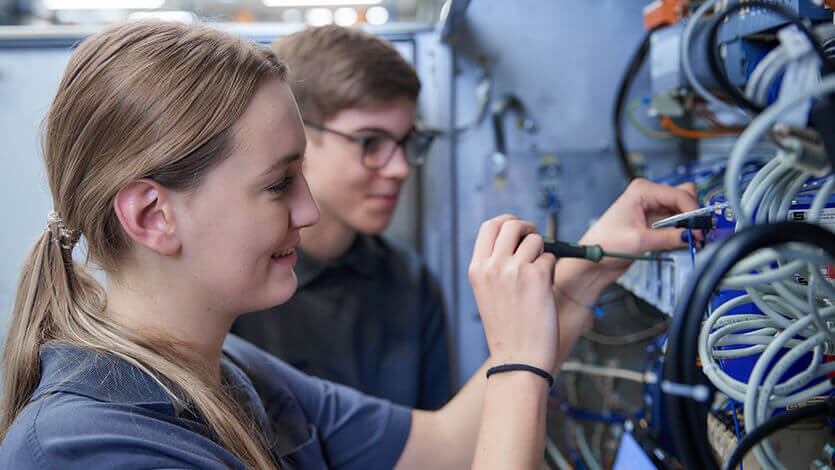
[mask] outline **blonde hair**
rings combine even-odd
[[[29,252],[21,274],[3,359],[3,394],[0,403],[0,443],[17,415],[29,401],[40,380],[39,351],[43,343],[56,340],[115,355],[146,371],[167,389],[176,405],[188,408],[206,419],[218,442],[250,468],[277,468],[262,433],[231,398],[212,382],[209,369],[188,358],[189,353],[173,341],[153,339],[122,327],[105,313],[105,291],[72,257],[72,247],[79,232],[85,239],[89,257],[107,272],[114,272],[129,251],[130,242],[113,209],[115,197],[130,181],[148,177],[167,187],[184,190],[196,187],[207,172],[229,154],[233,127],[260,84],[271,78],[286,79],[287,68],[270,50],[205,26],[143,21],[113,27],[82,42],[71,57],[45,121],[43,154],[54,206],[61,219],[52,218]]]

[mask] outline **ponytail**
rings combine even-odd
[[[103,289],[91,276],[75,267],[71,252],[79,236],[65,227],[53,212],[48,222],[48,228],[42,232],[27,254],[19,281],[9,329],[2,356],[2,397],[0,401],[0,442],[4,438],[13,420],[29,400],[40,379],[39,350],[46,341],[55,339],[56,316],[63,321],[76,317],[79,310],[103,311]]]

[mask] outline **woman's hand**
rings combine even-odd
[[[559,338],[557,313],[552,288],[554,269],[556,261],[553,255],[544,252],[544,245],[533,224],[521,221],[510,215],[504,215],[492,219],[482,224],[475,245],[469,275],[482,318],[492,363],[496,365],[506,363],[522,363],[538,367],[547,371],[553,370],[557,356]]]
[[[696,188],[691,182],[675,187],[657,184],[643,179],[635,179],[624,192],[586,233],[578,243],[583,244],[600,244],[604,251],[614,251],[632,253],[641,253],[649,251],[663,251],[680,248],[686,246],[680,237],[684,229],[669,228],[654,229],[650,227],[653,222],[680,213],[700,208],[696,195]],[[605,285],[613,282],[623,274],[630,265],[630,261],[604,257],[598,264],[600,283]],[[702,237],[700,232],[694,231],[694,237],[700,241]]]

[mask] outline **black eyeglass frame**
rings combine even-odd
[[[365,137],[348,134],[328,127],[321,124],[305,120],[303,122],[305,126],[339,136],[362,146],[361,163],[369,169],[379,169],[385,167],[391,160],[397,148],[401,147],[404,151],[407,162],[412,166],[418,167],[424,164],[426,160],[426,155],[436,135],[430,131],[424,131],[413,126],[404,137],[398,140],[386,133],[378,133],[377,135]],[[368,164],[367,156],[369,143],[376,139],[380,138],[392,140],[395,144],[390,153],[380,164],[372,165]]]

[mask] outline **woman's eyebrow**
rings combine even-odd
[[[272,165],[263,172],[262,172],[260,176],[265,176],[281,168],[302,158],[301,153],[294,153],[284,157]]]

